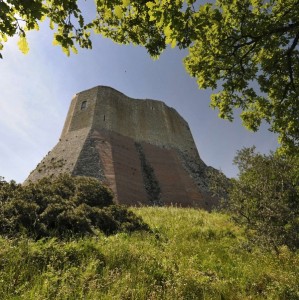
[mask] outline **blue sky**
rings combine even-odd
[[[185,71],[182,60],[186,52],[175,49],[167,49],[158,60],[152,60],[144,49],[140,47],[118,45],[99,36],[94,37],[92,50],[79,50],[78,54],[67,58],[60,48],[52,45],[53,33],[44,22],[39,32],[33,32],[29,34],[30,52],[25,56],[18,50],[16,38],[10,39],[2,53],[4,58],[0,62],[1,69],[0,90],[0,175],[7,180],[13,179],[21,183],[41,160],[55,145],[58,141],[72,96],[78,92],[99,85],[106,85],[115,88],[130,97],[141,99],[154,99],[161,100],[178,111],[189,124],[200,155],[205,163],[223,171],[227,176],[232,177],[237,176],[237,171],[232,162],[237,150],[249,146],[256,145],[258,151],[265,153],[275,149],[277,145],[275,136],[263,128],[257,133],[252,133],[243,128],[238,118],[232,123],[219,119],[216,111],[209,108],[209,101],[210,91],[199,90],[195,81]]]

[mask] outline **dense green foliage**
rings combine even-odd
[[[26,38],[26,32],[30,30],[39,30],[39,22],[49,18],[51,30],[52,29],[56,28],[54,40],[54,44],[60,44],[65,52],[69,54],[71,48],[75,52],[77,51],[73,44],[77,43],[80,47],[87,48],[91,48],[91,42],[89,39],[90,33],[86,31],[88,26],[84,25],[84,19],[78,5],[76,0],[33,0],[29,1],[15,0],[8,0],[6,1],[0,1],[0,50],[2,50],[5,43],[9,37],[16,35],[20,37],[18,44],[20,49],[24,53],[28,53],[29,47]]]
[[[286,245],[293,250],[299,249],[299,162],[297,157],[283,157],[273,153],[266,155],[256,153],[254,148],[245,148],[238,152],[234,162],[239,167],[239,178],[231,180],[231,185],[228,190],[228,198],[225,203],[229,212],[233,214],[235,221],[240,224],[245,225],[251,238],[264,245],[273,247],[278,251],[278,246]]]
[[[96,237],[87,237],[66,242],[53,239],[34,241],[26,239],[0,239],[0,298],[8,300],[13,299],[103,299],[170,300],[233,299],[240,300],[279,299],[292,300],[299,298],[299,254],[289,251],[287,247],[280,247],[278,257],[275,253],[265,252],[256,245],[249,248],[243,229],[233,224],[225,214],[212,213],[191,209],[153,207],[133,209],[133,212],[140,216],[155,230],[155,234],[149,232],[121,233],[109,236],[101,234]]]
[[[222,0],[210,1],[182,0],[159,0],[145,1],[133,0],[123,1],[116,0],[112,1],[97,1],[97,16],[93,24],[98,32],[120,43],[132,43],[144,45],[152,56],[158,56],[168,44],[182,48],[188,48],[189,52],[184,62],[186,68],[190,75],[196,78],[200,88],[210,88],[219,90],[211,98],[211,106],[219,109],[219,117],[233,120],[233,109],[238,107],[242,111],[241,116],[244,125],[251,130],[257,130],[263,120],[269,123],[271,130],[279,134],[279,140],[286,149],[296,151],[299,144],[299,128],[298,124],[299,106],[298,102],[299,92],[299,53],[298,49],[299,31],[299,4],[297,0],[246,0],[240,1]]]
[[[73,177],[67,174],[63,174],[55,178],[46,177],[35,183],[31,183],[25,186],[18,185],[14,182],[10,182],[0,181],[0,234],[9,237],[13,237],[24,235],[37,239],[45,237],[51,237],[68,238],[75,235],[97,234],[98,229],[108,235],[122,231],[149,230],[148,226],[139,218],[125,208],[120,206],[114,205],[111,191],[94,178],[84,177]]]
[[[47,18],[50,20],[50,28],[55,29],[54,44],[59,44],[68,55],[72,49],[76,53],[76,45],[86,48],[91,48],[90,35],[92,31],[123,44],[133,43],[144,46],[152,56],[158,56],[169,43],[172,47],[189,48],[189,53],[185,60],[185,66],[190,75],[195,77],[200,88],[210,88],[218,90],[211,98],[211,107],[218,108],[220,117],[232,120],[234,107],[242,110],[241,117],[245,126],[252,130],[257,130],[263,120],[268,122],[271,130],[279,134],[279,138],[284,150],[298,151],[299,142],[299,128],[298,124],[299,106],[299,78],[299,53],[298,49],[299,33],[299,4],[297,0],[245,0],[241,1],[221,0],[212,1],[180,0],[96,0],[95,16],[87,16],[91,21],[86,23],[81,11],[84,7],[84,1],[70,0],[38,0],[30,1],[9,0],[0,2],[0,51],[9,36],[20,35],[19,47],[25,54],[28,50],[26,38],[26,30],[38,29],[38,22]]]

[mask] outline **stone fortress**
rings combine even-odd
[[[212,167],[207,167],[200,158],[187,122],[172,108],[160,101],[132,99],[110,87],[99,86],[79,93],[73,97],[59,142],[47,155],[30,174],[24,183],[33,182],[50,175],[54,176],[60,173],[69,173],[75,176],[89,176],[94,177],[102,181],[110,187],[114,193],[116,203],[128,205],[172,205],[197,207],[209,209],[218,202],[209,191],[208,184],[209,180],[208,171]]]

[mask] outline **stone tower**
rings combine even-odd
[[[36,181],[45,176],[54,175],[67,172],[75,176],[81,175],[94,177],[104,182],[114,191],[116,203],[128,205],[175,205],[199,207],[209,209],[217,202],[211,196],[208,189],[207,167],[200,158],[187,122],[172,108],[160,101],[132,99],[109,87],[100,86],[78,93],[73,97],[59,142],[38,165],[31,173],[25,182]]]

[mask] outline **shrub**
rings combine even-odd
[[[104,186],[99,184],[98,180],[93,179],[95,178],[85,177],[75,177],[74,179],[76,187],[76,194],[75,198],[78,203],[85,203],[90,206],[95,207],[99,207],[101,208],[113,204],[113,197],[110,190],[109,190]]]
[[[77,235],[94,234],[99,230],[108,235],[121,231],[149,230],[149,227],[139,218],[125,208],[120,206],[114,205],[112,192],[97,180],[93,178],[85,177],[73,177],[66,174],[62,174],[56,178],[46,177],[35,183],[31,183],[26,186],[17,185],[13,182],[8,183],[3,180],[0,181],[0,234],[14,237],[20,235],[26,235],[33,238],[38,239],[45,237],[58,237],[63,238]]]
[[[120,229],[121,231],[132,232],[137,230],[141,230],[150,231],[150,230],[149,226],[145,223],[143,221],[140,217],[136,216],[133,212],[128,210],[125,207],[121,206],[113,205],[103,209],[103,211],[109,218],[114,220],[116,222],[118,230]]]
[[[278,252],[279,246],[285,245],[294,250],[299,248],[299,178],[298,174],[299,166],[299,161],[298,157],[283,157],[273,153],[266,155],[255,153],[254,147],[240,150],[234,160],[239,169],[239,178],[232,181],[232,185],[228,194],[227,208],[233,215],[236,222],[245,225],[252,238],[261,244],[272,247]]]

